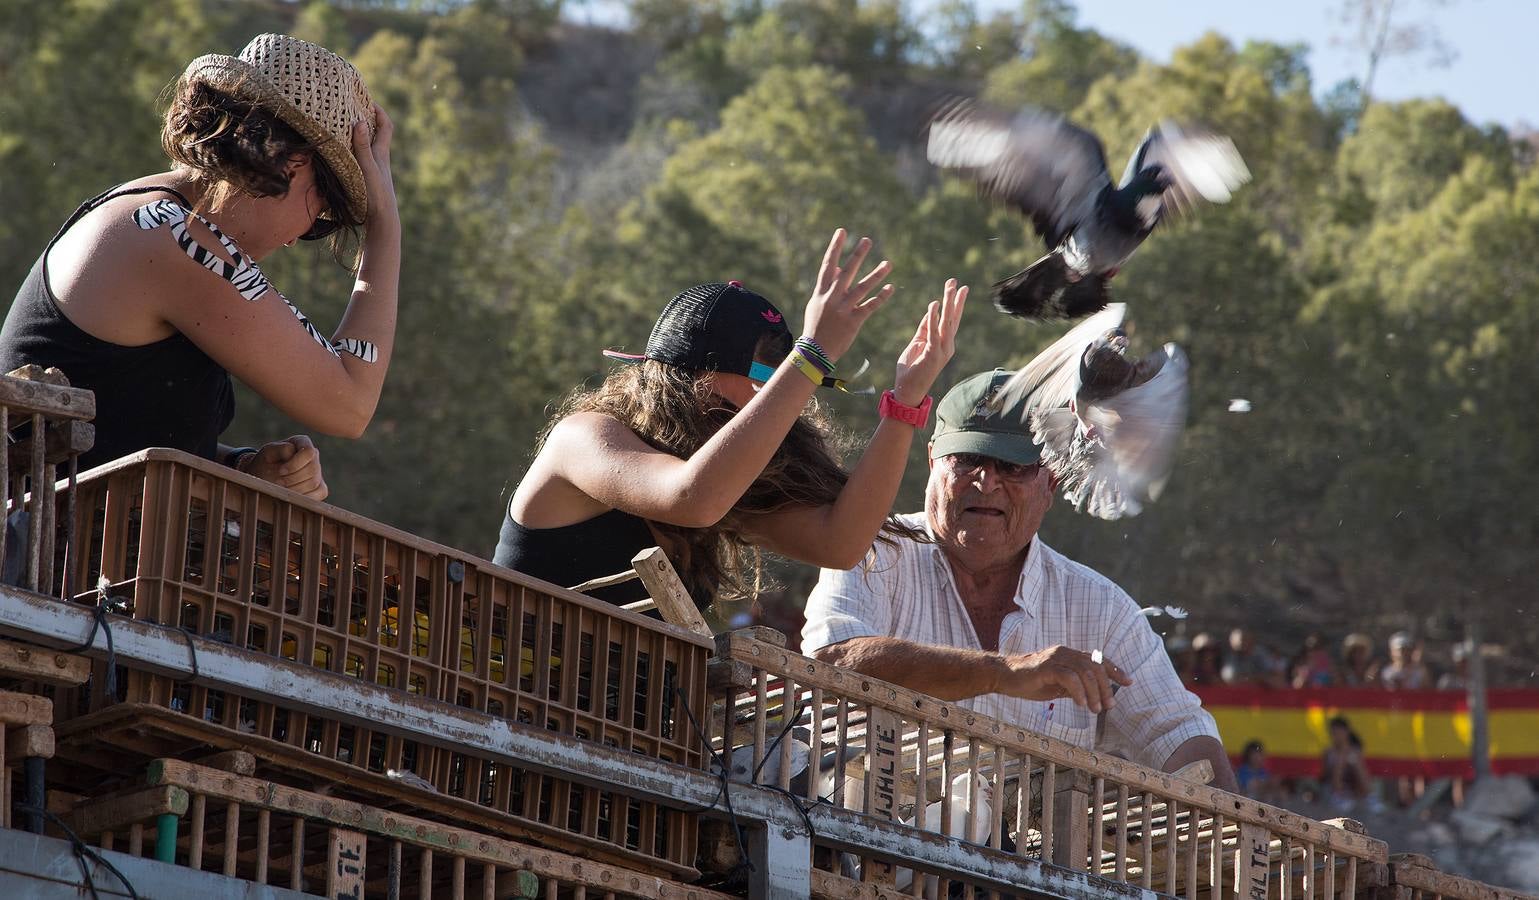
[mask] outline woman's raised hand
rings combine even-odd
[[[891,270],[890,261],[883,260],[861,279],[855,278],[871,247],[872,241],[865,236],[860,239],[849,259],[841,266],[842,245],[848,233],[841,227],[834,233],[826,250],[818,273],[816,286],[806,308],[804,334],[818,343],[833,362],[848,350],[866,319],[892,295],[894,288],[889,282],[873,295],[872,290]]]
[[[367,225],[398,219],[397,205],[390,165],[390,145],[393,134],[393,122],[378,104],[374,104],[371,114],[373,118],[372,141],[370,137],[371,130],[365,121],[360,120],[354,124],[352,139],[354,155],[358,162],[363,176],[368,196]]]
[[[955,278],[947,280],[942,300],[931,302],[914,336],[898,359],[894,384],[894,398],[905,406],[916,406],[921,403],[938,375],[955,352],[955,337],[969,291],[969,286],[959,285]]]

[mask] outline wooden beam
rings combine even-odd
[[[135,824],[147,824],[162,814],[184,815],[188,812],[190,801],[188,790],[174,785],[154,785],[103,798],[86,801],[64,817],[72,829],[83,836],[93,836],[105,831],[120,832]]]
[[[665,621],[708,638],[714,635],[676,572],[661,548],[653,547],[642,551],[633,558],[632,566],[642,581]]]
[[[1392,886],[1410,888],[1414,890],[1461,900],[1521,900],[1525,895],[1509,889],[1503,889],[1468,878],[1457,876],[1438,870],[1430,858],[1417,854],[1395,854],[1389,860],[1389,881]]]
[[[256,758],[254,754],[241,750],[230,750],[213,754],[197,760],[197,764],[207,768],[225,771],[236,775],[249,777],[255,774],[256,768]]]
[[[29,646],[12,641],[0,640],[0,674],[20,679],[35,680],[57,685],[72,686],[84,683],[91,675],[90,659],[40,647]]]
[[[51,759],[55,754],[56,745],[53,729],[45,725],[24,725],[5,728],[5,759],[9,761],[30,758]]]
[[[86,421],[96,418],[96,406],[94,393],[88,390],[51,384],[10,375],[0,375],[0,405],[10,409],[12,423],[19,423],[20,415],[38,413],[51,417],[64,418]]]
[[[53,702],[47,698],[30,694],[0,691],[0,723],[7,725],[47,725],[53,722]],[[0,606],[4,605],[3,598],[0,598]]]

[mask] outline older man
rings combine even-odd
[[[876,543],[874,563],[849,570],[824,570],[809,600],[801,644],[804,652],[1084,747],[1115,751],[1151,767],[1171,772],[1203,759],[1213,764],[1215,787],[1238,790],[1212,718],[1181,685],[1158,639],[1135,602],[1107,578],[1047,547],[1036,534],[1053,498],[1053,485],[1018,408],[992,412],[988,403],[1011,373],[999,369],[971,377],[954,387],[938,404],[924,511],[903,518],[928,530],[935,543]]]

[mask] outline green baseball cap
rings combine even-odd
[[[965,379],[949,389],[936,408],[936,424],[931,440],[931,458],[964,453],[980,454],[1024,466],[1039,463],[1042,447],[1034,441],[1025,413],[1031,401],[1029,396],[1005,409],[993,410],[990,404],[997,392],[1014,373],[997,368]]]

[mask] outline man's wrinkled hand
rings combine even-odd
[[[1123,687],[1133,684],[1131,678],[1111,660],[1096,661],[1091,653],[1060,645],[1056,645],[1037,652],[1004,657],[1005,670],[996,692],[1025,699],[1042,701],[1067,698],[1097,714],[1113,706],[1114,686]]]

